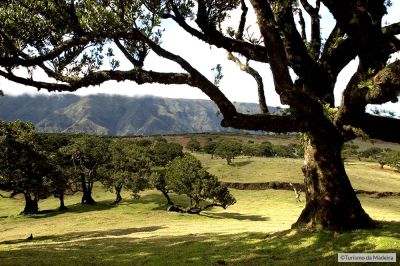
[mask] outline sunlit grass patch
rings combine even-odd
[[[358,230],[341,234],[336,234],[329,232],[309,232],[289,229],[304,208],[304,202],[296,203],[294,191],[270,190],[230,190],[237,200],[236,204],[225,209],[216,208],[194,215],[170,212],[166,212],[166,201],[160,192],[153,190],[142,192],[140,200],[132,199],[129,193],[124,192],[121,204],[117,206],[111,206],[115,194],[106,191],[100,186],[96,186],[93,195],[98,204],[91,206],[81,206],[80,201],[80,194],[66,197],[66,204],[69,209],[65,212],[58,212],[58,199],[50,198],[39,202],[39,209],[55,211],[31,216],[21,216],[17,214],[23,209],[24,199],[0,199],[0,265],[254,265],[336,265],[338,252],[400,252],[400,197],[377,198],[369,195],[358,195],[363,207],[372,218],[381,221],[378,230]],[[209,160],[210,169],[235,169],[234,174],[244,178],[245,171],[241,172],[241,168],[247,167],[247,172],[269,171],[279,177],[278,168],[284,173],[286,169],[299,167],[302,161],[289,159],[285,161],[274,158],[270,161],[273,166],[268,168],[267,158],[239,158],[234,161],[238,165],[228,166],[223,161]],[[371,180],[375,177],[368,175],[369,167],[364,178],[358,186],[365,186],[369,190],[375,190],[375,184]],[[396,187],[396,174],[392,178],[381,178],[381,187]],[[173,200],[178,203],[187,204],[187,197],[171,194]],[[361,166],[352,170],[359,171],[363,170]],[[262,180],[246,175],[251,180]],[[33,240],[26,239],[32,232]],[[286,170],[287,176],[291,176],[291,170]]]

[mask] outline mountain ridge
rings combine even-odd
[[[230,131],[234,130],[219,126],[222,118],[215,103],[209,100],[164,98],[152,96],[131,97],[127,96],[103,94],[80,96],[72,94],[61,94],[63,95],[37,96],[24,95],[18,96],[6,96],[0,97],[0,119],[10,121],[19,120],[31,121],[39,132],[89,133],[88,134],[121,136],[138,135],[173,134]],[[250,113],[259,113],[259,107],[257,103],[235,103],[236,108],[241,112]],[[270,107],[270,111],[274,112],[278,108]]]

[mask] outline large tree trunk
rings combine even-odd
[[[36,197],[35,196],[32,200],[30,193],[24,193],[25,201],[25,207],[21,214],[36,214],[39,212],[38,203],[39,199]]]
[[[341,157],[341,149],[343,142],[340,140],[334,140],[313,136],[305,142],[305,163],[302,169],[305,177],[306,195],[306,205],[296,223],[292,224],[292,228],[299,228],[306,227],[314,229],[325,229],[335,231],[342,231],[354,229],[369,228],[375,227],[374,222],[363,209],[352,187],[345,170]]]
[[[91,190],[84,190],[83,193],[81,201],[82,204],[91,205],[91,204],[95,204],[95,200],[92,197]]]

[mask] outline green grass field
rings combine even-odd
[[[398,259],[400,254],[400,197],[375,198],[367,195],[358,195],[364,208],[374,219],[379,221],[380,228],[368,231],[360,230],[342,234],[335,234],[325,231],[314,233],[289,229],[299,215],[305,203],[295,203],[293,191],[269,190],[253,191],[231,190],[237,200],[236,204],[226,209],[215,208],[200,215],[170,213],[165,211],[165,200],[158,191],[150,190],[142,193],[141,199],[135,200],[125,193],[121,206],[111,206],[114,195],[97,186],[93,194],[97,204],[93,206],[80,206],[80,194],[67,197],[66,201],[69,211],[27,216],[18,216],[23,207],[23,199],[0,199],[0,265],[336,265],[338,252],[397,252]],[[240,182],[291,181],[302,181],[300,168],[302,160],[283,159],[239,158],[234,160],[234,165],[228,166],[221,160],[210,160],[208,155],[196,154],[210,171],[225,180]],[[346,166],[356,188],[371,190],[389,190],[400,191],[400,174],[390,170],[379,170],[377,165],[349,162]],[[58,202],[54,197],[39,202],[41,210],[57,209]],[[173,195],[175,201],[180,202],[186,199]],[[25,240],[32,232],[34,240]]]

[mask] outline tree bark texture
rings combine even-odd
[[[37,214],[39,211],[38,204],[38,200],[40,200],[36,197],[35,197],[32,199],[31,195],[28,193],[24,193],[25,202],[25,206],[24,209],[21,213],[22,214]]]
[[[83,196],[82,194],[81,204],[95,204],[95,202],[91,195],[92,191],[92,185],[88,184],[87,186],[85,175],[84,173],[81,173],[81,181]]]
[[[363,209],[352,187],[341,159],[341,153],[342,141],[323,141],[325,138],[318,138],[310,137],[305,144],[305,161],[302,169],[305,177],[306,197],[306,205],[296,223],[292,224],[292,228],[299,228],[306,227],[314,229],[325,229],[333,231],[342,231],[355,229],[374,228],[375,226],[374,222]]]

